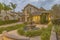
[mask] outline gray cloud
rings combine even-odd
[[[35,1],[31,0],[33,1],[29,0],[31,1],[27,0],[3,0],[5,1],[1,0],[0,1],[1,2],[5,2],[3,3],[9,4],[9,2],[12,2],[17,4],[17,6],[16,11],[20,11],[29,3],[34,5],[39,8],[42,7],[44,7],[46,9],[51,9],[51,7],[55,4],[60,4],[60,0],[39,0],[37,1],[33,0]]]

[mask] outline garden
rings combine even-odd
[[[25,36],[31,38],[32,37],[41,36],[41,40],[50,40],[51,31],[52,27],[52,24],[48,24],[48,27],[46,28],[40,28],[42,29],[38,28],[34,27],[35,26],[29,27],[27,26],[26,28],[27,23],[23,23],[25,24],[15,25],[15,26],[3,27],[0,28],[0,33],[1,35],[3,31],[7,31],[8,32],[13,30],[17,30],[17,33],[20,35]],[[31,25],[30,24],[30,26],[31,26]]]
[[[52,24],[48,24],[48,27],[47,28],[43,28],[39,29],[40,28],[35,29],[37,28],[33,29],[35,28],[31,29],[27,29],[27,31],[25,28],[21,28],[17,30],[18,34],[24,36],[29,37],[29,38],[37,36],[41,36],[41,40],[50,40],[51,30],[53,25]]]

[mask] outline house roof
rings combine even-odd
[[[47,11],[42,7],[41,6],[39,10],[42,11]]]
[[[31,4],[28,4],[24,7],[23,12],[25,8],[29,6],[36,8],[38,10],[40,9],[35,6]]]
[[[41,15],[41,12],[33,12],[35,13],[30,13],[33,15]]]

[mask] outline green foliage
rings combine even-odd
[[[6,28],[2,27],[0,29],[0,34],[2,34],[2,33],[5,29]]]
[[[23,28],[20,28],[20,30],[19,28],[17,32],[19,33],[17,34],[24,35],[24,31]]]
[[[1,27],[0,30],[0,34],[4,31],[10,31],[15,30],[21,28],[25,26],[25,24],[22,24],[13,26],[5,27]]]
[[[39,30],[29,30],[25,31],[24,29],[19,29],[18,32],[18,34],[23,35],[29,37],[39,36],[41,33],[41,31]]]
[[[8,20],[4,21],[0,20],[0,25],[2,25],[14,23],[18,22],[18,20]]]
[[[31,37],[38,36],[42,33],[41,32],[40,30],[33,30],[25,32],[25,34],[27,37]]]
[[[4,6],[4,11],[8,11],[13,9],[9,6],[9,5],[3,4]]]
[[[60,32],[60,25],[55,25],[55,30],[56,32]]]
[[[52,23],[56,25],[60,25],[60,19],[56,19],[52,20]]]
[[[55,4],[56,5],[53,5],[51,10],[52,12],[52,16],[53,14],[54,18],[60,18],[60,4]]]
[[[48,27],[44,29],[43,27],[41,35],[41,40],[50,40],[51,31],[52,27],[50,26],[48,26]]]
[[[10,3],[13,10],[15,11],[15,9],[17,5],[12,3]]]
[[[49,21],[47,16],[49,16],[46,14],[42,14],[40,20],[41,18],[40,23],[43,24],[47,24]],[[47,17],[47,20],[46,18]]]
[[[3,10],[3,5],[4,4],[0,3],[0,11]]]

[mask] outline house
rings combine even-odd
[[[51,17],[50,19],[50,13],[45,10],[45,9],[41,7],[42,8],[38,8],[30,4],[28,4],[28,5],[24,7],[23,12],[23,13],[25,16],[25,22],[30,22],[31,21],[36,23],[40,23],[42,13],[43,14],[45,15],[46,13],[46,18],[44,18],[50,21]]]
[[[18,19],[20,16],[19,17],[18,13],[10,11],[7,11],[7,13],[3,10],[2,9],[0,16],[0,20],[4,20],[2,21],[9,20],[18,20]]]
[[[46,15],[45,19],[50,21],[51,20],[51,16],[49,12],[42,7],[40,8],[38,8],[30,4],[26,5],[22,11],[23,12],[14,12],[8,11],[7,13],[4,11],[1,12],[0,17],[1,20],[17,20],[21,22],[31,22],[31,21],[35,23],[40,23],[42,15]]]

